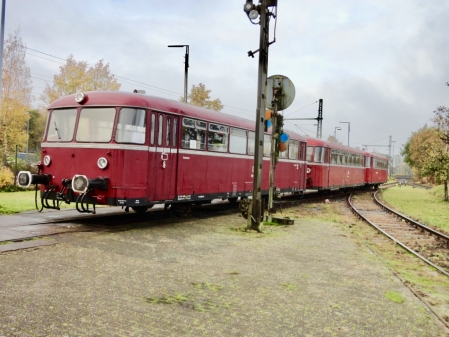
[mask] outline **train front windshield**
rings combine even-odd
[[[82,108],[79,114],[79,119],[77,124],[77,109],[63,109],[53,110],[51,114],[48,129],[47,142],[69,142],[73,140],[74,136],[77,142],[107,143],[111,141],[114,127],[114,122],[116,114],[116,108]],[[119,143],[128,143],[143,144],[145,141],[146,127],[146,115],[145,110],[132,108],[120,108],[115,141]]]

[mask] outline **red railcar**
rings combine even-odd
[[[386,182],[388,178],[388,160],[386,157],[373,153],[365,152],[365,160],[366,174],[365,178],[367,186],[373,186],[376,188],[381,184]]]
[[[137,211],[143,211],[155,204],[201,203],[227,198],[231,201],[252,194],[253,181],[254,123],[255,122],[171,100],[134,93],[116,92],[86,92],[59,98],[50,105],[45,135],[42,145],[42,161],[37,175],[21,171],[18,176],[19,185],[26,187],[33,183],[41,184],[42,206],[57,209],[60,202],[75,202],[79,211],[90,212],[89,205],[106,205],[130,207]],[[281,154],[276,168],[275,181],[276,187],[282,192],[298,193],[305,191],[306,169],[305,156],[306,138],[291,132],[288,150]],[[262,193],[266,194],[268,190],[269,143],[265,142],[265,155],[262,172]],[[266,134],[264,139],[269,140],[271,135]]]
[[[348,188],[377,186],[387,181],[387,159],[381,156],[372,154],[340,144],[325,141],[320,139],[307,138],[307,188],[322,191],[341,188]],[[380,164],[373,169],[372,163]]]

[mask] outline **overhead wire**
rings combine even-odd
[[[173,96],[182,96],[182,94],[177,92],[162,88],[149,84],[131,79],[124,77],[119,75],[113,74],[115,77],[119,78],[123,81],[128,84],[133,84],[137,83],[137,84],[145,86],[157,92],[162,93]],[[24,46],[23,47],[34,52],[39,53],[61,60],[66,61],[66,59],[34,49]],[[28,53],[26,54],[28,55],[40,58],[60,64],[65,64],[60,62],[42,57]],[[238,110],[243,111],[252,112],[247,110],[226,105],[223,105],[224,107]],[[35,78],[41,80],[48,81],[40,78]],[[42,76],[51,77],[46,75],[40,75]]]

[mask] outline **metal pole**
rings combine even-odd
[[[186,47],[185,60],[185,69],[184,88],[184,102],[187,103],[188,93],[187,95],[188,89],[188,78],[189,58],[189,45],[168,45],[169,48],[181,48]]]
[[[317,128],[317,138],[321,139],[322,137],[322,129],[323,111],[323,99],[319,99],[318,115],[317,120],[318,121]]]
[[[2,6],[0,24],[1,28],[0,29],[0,112],[2,109],[2,99],[3,101],[2,92],[2,86],[3,64],[3,53],[4,37],[5,15],[5,10],[6,0],[2,0]],[[6,109],[3,122],[4,150],[4,158],[3,158],[5,165],[6,163],[7,145],[6,122]]]
[[[260,7],[260,32],[259,55],[258,82],[256,118],[255,131],[255,151],[254,162],[253,185],[252,201],[250,219],[248,222],[248,229],[260,231],[262,206],[261,199],[261,183],[263,156],[264,119],[261,113],[265,113],[265,105],[264,94],[267,81],[268,55],[269,21],[267,17],[267,0],[262,0]]]
[[[187,95],[188,89],[188,77],[189,59],[189,45],[186,45],[185,64],[185,72],[184,91],[184,100],[186,104],[187,102],[187,101],[188,93]]]
[[[29,142],[29,133],[30,117],[31,117],[29,111],[28,113],[27,130],[27,134],[26,151],[26,160],[28,160],[28,156]]]
[[[348,147],[350,143],[349,141],[350,137],[349,139],[350,135],[350,122],[341,122],[341,121],[338,123],[343,123],[348,124],[348,145],[347,143]]]
[[[276,135],[278,130],[277,119],[278,121],[277,114],[277,104],[276,99],[274,99],[275,103],[273,105],[274,109],[272,115],[272,131],[271,140],[270,163],[269,179],[268,212],[268,217],[267,221],[270,222],[272,221],[272,213],[271,211],[273,207],[274,191],[275,186],[274,185],[274,180],[276,161],[276,150],[277,142]],[[275,96],[273,92],[273,99]]]

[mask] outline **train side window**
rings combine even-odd
[[[370,167],[370,157],[366,156],[365,159],[365,167]]]
[[[226,126],[210,123],[209,122],[208,143],[208,150],[211,151],[223,152],[227,152],[228,138],[229,128]]]
[[[307,149],[306,158],[307,162],[311,162],[312,161],[313,153],[314,150],[312,146],[308,146]]]
[[[110,142],[112,137],[112,133],[116,110],[115,108],[83,108],[80,113],[80,114],[76,136],[76,140],[80,142]]]
[[[177,131],[178,119],[179,118],[175,117],[173,119],[173,130],[172,134],[173,134],[172,146],[175,147],[177,146]]]
[[[337,156],[338,158],[336,151],[337,150],[332,150],[331,157],[331,162],[332,164],[336,164],[337,162]]]
[[[185,118],[183,119],[182,134],[182,148],[204,150],[205,148],[206,124],[206,122],[196,121],[192,119]]]
[[[154,145],[155,137],[155,132],[156,116],[157,115],[153,114],[151,116],[151,121],[150,140],[150,144],[153,145]]]
[[[271,152],[271,135],[268,134],[264,134],[264,139],[263,152],[263,156],[265,157],[269,157]]]
[[[170,117],[167,117],[166,122],[166,146],[170,146],[171,129],[171,121]]]
[[[247,137],[246,132],[245,130],[238,129],[234,128],[230,128],[230,132],[229,149],[230,153],[242,154],[246,154]]]
[[[250,155],[254,155],[255,151],[255,132],[250,131],[249,133],[248,131],[248,146],[247,144],[248,154]]]
[[[290,140],[289,143],[288,155],[289,159],[298,159],[299,149],[299,142],[295,140]]]
[[[323,163],[324,159],[324,148],[322,147],[315,147],[314,162],[316,162]]]
[[[116,142],[121,143],[130,143],[143,144],[145,143],[146,125],[146,115],[145,110],[141,109],[127,108],[122,108],[119,113],[119,117],[117,125],[117,130],[115,138]]]
[[[163,121],[164,117],[163,115],[159,115],[158,120],[158,126],[157,130],[158,134],[157,141],[157,145],[160,146],[162,145],[163,133],[164,128],[163,127]]]
[[[49,123],[47,127],[48,128],[47,141],[52,142],[64,142],[71,141],[73,138],[77,113],[77,109],[63,109],[59,110],[52,110]]]

